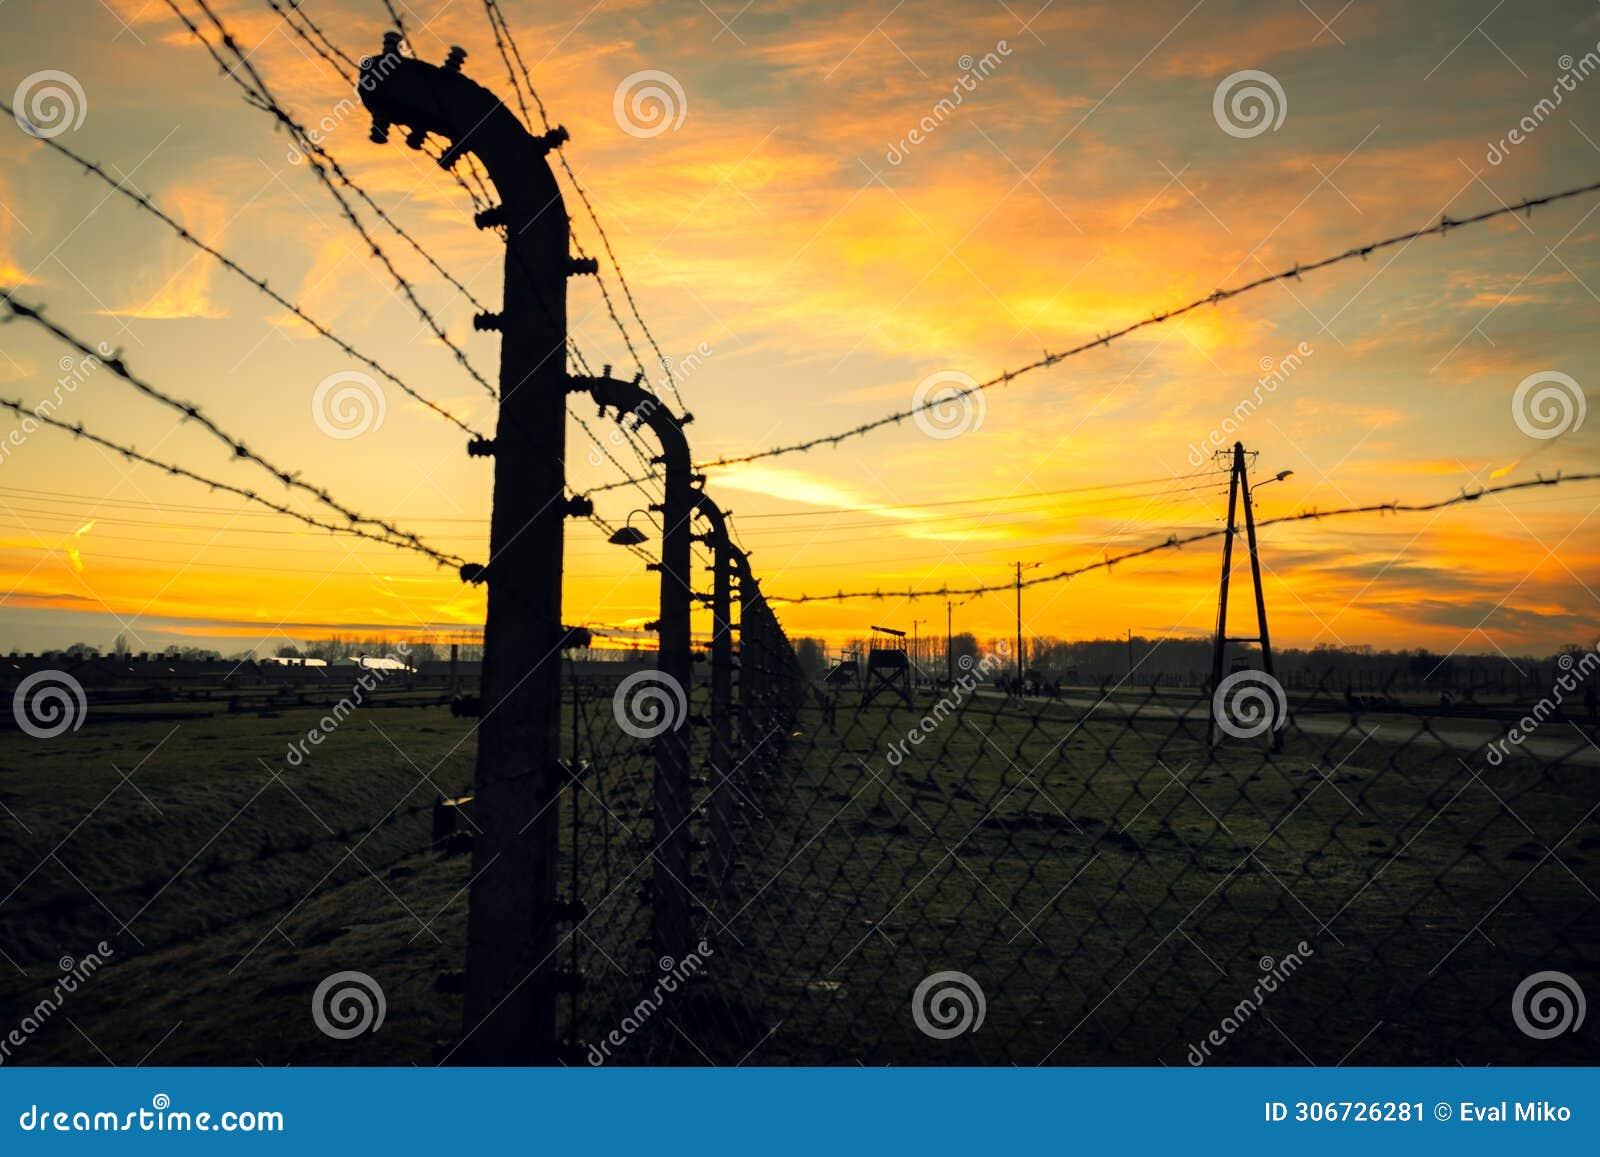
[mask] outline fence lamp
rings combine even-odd
[[[636,508],[628,516],[624,526],[613,532],[608,538],[608,542],[612,544],[626,547],[640,545],[648,540],[648,535],[631,525],[631,518],[644,512]]]

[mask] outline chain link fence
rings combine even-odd
[[[1600,754],[1593,719],[1560,693],[1527,709],[1431,715],[1415,695],[1352,696],[1343,685],[1283,688],[1254,671],[1215,701],[1203,688],[1115,685],[1021,695],[1003,651],[964,660],[951,680],[869,696],[861,685],[811,682],[752,579],[741,598],[732,719],[717,719],[699,683],[655,721],[692,734],[691,879],[665,882],[652,855],[651,738],[630,721],[617,680],[578,687],[573,719],[573,781],[565,797],[573,896],[584,903],[569,946],[574,983],[562,1035],[588,1064],[1538,1064],[1583,1062],[1584,992],[1599,991]],[[689,896],[694,942],[671,946],[652,941],[652,906]],[[728,759],[717,758],[711,736],[724,723],[734,738]]]

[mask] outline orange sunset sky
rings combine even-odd
[[[652,332],[674,365],[701,461],[805,439],[907,407],[930,374],[990,376],[1199,296],[1396,233],[1600,178],[1600,78],[1583,73],[1600,40],[1600,8],[1587,0],[1227,3],[935,2],[501,0],[507,18]],[[1546,439],[1519,426],[1513,396],[1528,376],[1553,372],[1592,385],[1600,317],[1600,198],[1586,197],[1374,254],[1159,325],[993,390],[957,437],[932,437],[912,420],[824,449],[708,472],[769,595],[1007,583],[1014,560],[1058,569],[1220,523],[1226,488],[1196,448],[1257,393],[1235,434],[1258,454],[1255,477],[1295,471],[1259,494],[1260,517],[1392,499],[1425,501],[1505,480],[1600,469],[1599,415]],[[486,554],[490,470],[439,417],[386,386],[382,425],[334,439],[314,420],[318,383],[360,365],[8,119],[0,130],[0,282],[77,334],[118,347],[130,368],[348,503],[472,560]],[[415,555],[314,531],[44,429],[8,445],[0,469],[0,646],[192,642],[232,649],[305,637],[481,624],[483,594]],[[81,120],[51,139],[97,162],[475,428],[493,429],[493,404],[427,330],[265,113],[250,107],[162,0],[11,0],[0,7],[0,93],[11,103],[36,73],[65,72],[81,90]],[[1573,483],[1427,515],[1276,526],[1262,536],[1275,641],[1529,653],[1594,639],[1600,572],[1600,486]],[[474,296],[498,309],[504,243],[472,227],[468,195],[424,154],[373,142],[348,86],[265,0],[211,3],[289,110]],[[1204,635],[1213,625],[1219,548],[1207,543],[1028,592],[1026,629],[1039,635]],[[102,368],[64,398],[57,416],[204,474],[283,498],[283,488]],[[629,626],[655,618],[656,577],[591,523],[570,523],[565,621]],[[469,76],[511,98],[480,0],[401,4],[414,54],[436,62],[460,44]],[[473,304],[376,222],[372,232],[484,377],[495,380],[499,336],[472,330]],[[842,641],[873,623],[942,632],[942,600],[779,605],[787,630]],[[0,326],[0,395],[31,408],[56,390],[64,348],[34,326]],[[379,51],[388,19],[379,0],[305,0],[299,8],[352,58]],[[570,330],[591,365],[635,366],[592,279],[572,281]],[[1218,88],[1245,69],[1275,81],[1276,128],[1225,131]],[[670,125],[628,125],[627,79],[650,69],[672,78]],[[1013,629],[1009,590],[961,605],[955,628],[999,636]],[[579,492],[619,476],[572,424],[568,476]],[[608,265],[607,284],[653,380],[662,377]],[[601,515],[619,525],[645,497],[619,489],[595,497]],[[567,205],[586,251],[602,246],[571,190]],[[1298,364],[1266,393],[1256,382],[1298,350]]]

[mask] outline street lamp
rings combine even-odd
[[[639,509],[629,512],[625,525],[612,533],[608,538],[608,542],[612,544],[627,547],[640,545],[648,540],[648,536],[641,531],[631,526],[631,519],[636,515],[645,512]]]

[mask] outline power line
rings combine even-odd
[[[1210,472],[1197,472],[1189,475],[1161,476],[1124,482],[1097,484],[1051,490],[1022,492],[1005,495],[943,500],[855,506],[821,507],[812,510],[746,515],[747,520],[822,516],[834,513],[868,513],[882,511],[931,509],[959,505],[969,505],[1034,499],[1107,490],[1117,490],[1180,481],[1199,477]]]
[[[421,554],[442,565],[460,567],[465,560],[436,550],[411,535],[391,537],[362,529],[360,525],[340,525],[322,520],[265,497],[252,490],[210,478],[181,466],[151,457],[132,448],[88,431],[81,423],[68,423],[38,412],[21,401],[0,398],[0,406],[17,414],[20,418],[64,431],[130,460],[154,467],[168,474],[200,483],[216,491],[233,494],[278,514],[293,518],[312,527],[337,534],[346,534]],[[373,523],[378,520],[358,519],[363,523]]]
[[[493,396],[498,397],[497,391],[471,366],[464,353],[445,334],[442,327],[417,298],[415,291],[395,267],[387,255],[361,224],[354,211],[324,170],[323,162],[341,184],[349,188],[377,214],[391,229],[408,242],[480,310],[484,308],[463,284],[452,277],[362,189],[352,181],[339,165],[273,97],[264,80],[212,9],[207,0],[196,0],[197,5],[215,28],[222,42],[248,77],[247,81],[228,68],[220,55],[172,0],[164,0],[224,71],[245,93],[248,101],[272,115],[298,139],[313,172],[334,197],[346,219],[385,267],[423,320],[454,354],[458,362]],[[548,311],[549,305],[541,300],[541,306]],[[398,24],[398,13],[391,11]]]
[[[296,139],[310,169],[333,196],[341,212],[375,258],[380,261],[424,323],[452,353],[456,361],[491,396],[497,396],[496,390],[473,366],[463,350],[451,340],[442,325],[422,303],[415,290],[363,224],[338,186],[349,188],[379,219],[412,247],[437,272],[481,311],[484,307],[459,280],[453,277],[402,227],[347,174],[336,160],[277,101],[252,63],[205,0],[195,0],[237,63],[231,68],[175,0],[163,0],[220,67],[224,75],[242,89],[247,102],[269,114]]]
[[[230,449],[235,458],[248,461],[271,474],[287,488],[302,492],[350,521],[352,525],[374,527],[393,538],[419,547],[423,544],[414,534],[402,531],[390,521],[362,515],[332,497],[329,492],[304,481],[295,473],[282,469],[249,448],[202,413],[198,406],[170,395],[133,374],[118,356],[102,357],[99,352],[68,331],[44,318],[39,309],[22,304],[8,291],[0,288],[0,297],[12,317],[29,321],[88,358],[94,359],[141,393],[173,410],[186,420],[193,421]]]
[[[1600,471],[1528,480],[1462,492],[1450,498],[1426,503],[1389,502],[1321,511],[1314,510],[1262,520],[1256,524],[1259,529],[1278,524],[1368,514],[1429,512],[1479,500],[1485,496],[1538,487],[1554,486],[1562,483],[1600,481]],[[769,600],[794,605],[813,602],[882,599],[912,600],[993,593],[1014,590],[1019,583],[1014,582],[964,588],[942,587],[930,590],[840,592],[832,595],[769,596]],[[1121,562],[1223,536],[1229,532],[1225,527],[1183,536],[1171,536],[1162,542],[1104,558],[1093,563],[1021,581],[1020,586],[1027,587],[1062,581],[1100,569],[1108,569]]]
[[[695,465],[697,470],[708,470],[806,451],[860,436],[961,398],[1009,384],[1015,379],[1118,340],[1145,328],[1159,325],[1209,305],[1215,305],[1275,283],[1298,280],[1301,276],[1428,236],[1447,234],[1450,230],[1476,224],[1599,191],[1600,180],[1555,193],[1531,198],[1460,219],[1443,216],[1434,224],[1363,245],[1317,261],[1266,275],[1230,289],[1219,289],[1206,296],[1114,330],[1081,344],[1053,353],[965,389],[937,395],[917,405],[839,432],[745,455],[720,458]],[[593,494],[613,487],[598,487],[587,492]]]
[[[347,53],[340,49],[320,27],[295,4],[295,0],[288,0],[290,8],[285,7],[276,0],[267,0],[269,7],[279,14],[291,30],[334,70],[339,77],[354,88],[357,84],[357,75],[345,71],[340,59],[354,69],[359,70],[359,64]],[[458,185],[466,191],[476,207],[489,202],[488,190],[477,175],[477,163],[470,153],[465,153],[469,170],[478,182],[479,189],[475,191],[453,166],[448,171]],[[624,477],[629,471],[612,456],[602,440],[597,437],[576,411],[571,411],[575,421]],[[632,433],[625,430],[625,435],[648,472],[649,460],[641,451]],[[569,338],[570,348],[575,360],[588,373],[587,365],[575,342]],[[290,15],[291,7],[306,27],[300,27]],[[639,490],[652,500],[656,497],[641,485]],[[549,305],[539,296],[539,303],[548,313]],[[468,294],[469,299],[481,309],[482,305]],[[536,283],[536,279],[530,277],[530,283]],[[261,285],[252,278],[252,284]],[[511,252],[521,258],[513,248]]]
[[[666,374],[667,385],[680,408],[686,409],[668,361],[643,317],[606,232],[590,199],[561,148],[555,150],[558,161],[580,199],[608,257],[633,316]],[[523,103],[516,75],[512,71],[512,56],[520,70],[529,95],[535,103],[543,128],[548,132],[551,127],[546,110],[533,85],[530,72],[525,63],[507,21],[496,0],[483,0],[498,49],[504,62],[525,121],[529,121],[528,110]],[[644,368],[618,315],[603,280],[597,272],[596,279],[609,312],[622,335],[624,342],[640,369]],[[574,232],[572,238],[581,255],[587,256]]]
[[[294,34],[333,69],[338,76],[354,90],[359,87],[359,62],[341,49],[321,27],[299,7],[299,0],[266,0],[268,5]],[[466,192],[476,208],[484,208],[490,201],[475,161],[469,157],[466,169],[471,178],[471,183],[453,166],[447,170],[458,186]],[[444,150],[439,153],[428,152],[429,156],[438,161]]]
[[[37,140],[78,165],[164,224],[186,243],[209,256],[307,325],[347,355],[367,366],[400,389],[407,395],[447,420],[472,437],[483,437],[473,427],[409,385],[371,357],[357,350],[328,327],[305,313],[301,308],[273,289],[265,279],[251,273],[221,251],[201,240],[180,223],[158,207],[152,199],[127,187],[122,181],[113,179],[101,166],[77,153],[53,138],[37,136]],[[13,115],[12,107],[0,98],[0,110]]]

